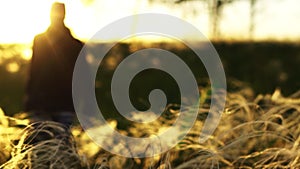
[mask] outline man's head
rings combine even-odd
[[[51,24],[57,25],[58,24],[63,24],[65,16],[65,5],[62,3],[57,2],[53,3],[51,10]]]

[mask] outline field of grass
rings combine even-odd
[[[173,148],[163,154],[147,158],[127,158],[109,153],[94,143],[77,122],[73,127],[70,132],[58,124],[49,122],[34,124],[29,124],[28,113],[22,113],[22,101],[27,74],[29,60],[21,56],[25,54],[20,52],[29,46],[18,45],[0,45],[0,116],[0,169],[10,169],[27,168],[31,169],[56,168],[115,169],[171,169],[218,168],[300,168],[300,115],[300,92],[293,93],[300,89],[299,73],[300,57],[300,44],[267,42],[249,43],[225,43],[219,42],[214,44],[224,65],[227,80],[228,92],[225,109],[222,118],[214,134],[205,143],[199,143],[200,132],[208,113],[211,99],[209,90],[208,86],[207,75],[200,62],[196,60],[191,51],[184,48],[167,44],[155,44],[154,46],[172,51],[183,59],[189,66],[197,79],[201,95],[201,104],[195,124],[186,137]],[[128,126],[128,122],[122,120],[113,107],[109,88],[114,69],[120,61],[136,49],[141,49],[146,47],[140,44],[119,44],[109,53],[102,65],[104,71],[97,74],[105,78],[103,80],[96,78],[96,91],[97,98],[106,118],[110,119],[110,125],[125,135],[137,137],[146,137],[155,135],[171,125],[179,114],[177,107],[178,98],[176,85],[169,85],[170,80],[164,79],[169,83],[163,83],[155,78],[163,79],[157,72],[146,72],[141,78],[134,79],[134,92],[130,93],[131,98],[138,108],[144,109],[149,106],[146,97],[153,87],[163,89],[167,96],[169,105],[160,118],[153,122],[141,125],[136,124]],[[107,142],[117,149],[120,143],[107,132],[104,126],[98,126],[102,135],[108,137]],[[140,118],[139,114],[132,114],[136,119]],[[190,111],[188,106],[185,111]]]
[[[300,63],[300,45],[296,43],[280,42],[215,42],[214,45],[222,61],[228,83],[234,79],[238,79],[252,88],[255,94],[261,94],[271,93],[278,87],[282,89],[283,95],[287,96],[300,89],[300,84],[299,77],[300,71],[299,67]],[[29,62],[28,57],[31,46],[30,44],[24,45],[13,44],[7,45],[0,44],[0,106],[9,116],[22,111],[22,103],[24,96],[24,90],[28,74],[28,68]],[[106,97],[109,93],[109,87],[114,67],[125,57],[129,55],[132,50],[145,48],[145,44],[120,44],[113,49],[108,55],[107,59],[103,63],[103,69],[105,70],[101,75],[106,79],[97,81],[96,86],[96,92],[100,93]],[[174,53],[185,60],[197,78],[197,81],[200,86],[206,85],[202,79],[208,77],[201,62],[197,61],[190,50],[170,44],[155,44],[152,46],[168,50]],[[165,89],[170,103],[176,103],[176,95],[173,94],[174,89],[169,87],[166,90],[165,83],[158,83],[160,84],[150,83],[151,79],[140,78],[140,81],[137,78],[137,86],[141,86],[139,81],[146,82],[142,84],[143,88],[137,89],[142,96],[144,92],[149,92],[144,89],[153,89],[154,85]],[[101,99],[105,101],[103,104],[103,109],[107,109],[110,113],[112,105],[111,99]],[[137,107],[142,107],[144,99],[140,99],[134,95],[133,96],[137,101]],[[13,68],[17,66],[16,72],[10,72],[9,69]],[[228,84],[229,90],[234,89]]]
[[[173,148],[166,153],[149,158],[126,158],[109,153],[97,146],[82,130],[79,125],[73,126],[71,131],[73,136],[68,135],[64,128],[54,123],[46,122],[38,125],[34,131],[32,125],[28,125],[28,119],[21,119],[22,115],[18,116],[19,120],[5,116],[3,112],[0,112],[0,168],[10,169],[25,168],[102,168],[121,168],[130,169],[134,168],[138,169],[143,168],[164,169],[221,168],[300,168],[300,130],[299,126],[300,120],[300,91],[288,97],[283,97],[278,89],[271,95],[258,95],[255,97],[248,96],[250,88],[244,88],[235,93],[228,93],[226,107],[223,113],[219,126],[212,136],[205,143],[199,144],[199,134],[208,111],[209,103],[208,97],[199,110],[197,121],[186,137]],[[173,109],[171,105],[166,111],[165,116],[151,125],[133,126],[121,132],[124,134],[138,137],[143,136],[149,136],[159,131],[163,126],[167,127],[178,114],[178,111]],[[48,140],[36,141],[42,133],[48,136]],[[117,121],[111,121],[111,126],[116,127]],[[111,133],[107,133],[103,128],[103,134],[110,136]],[[119,141],[111,138],[111,143]],[[57,138],[60,132],[61,136]],[[33,145],[29,142],[35,142]]]

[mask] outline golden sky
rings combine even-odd
[[[70,27],[74,35],[81,40],[86,40],[103,27],[112,22],[125,16],[148,12],[163,13],[179,17],[195,26],[207,36],[209,36],[208,11],[205,5],[200,2],[194,1],[190,3],[178,5],[163,4],[157,3],[151,3],[147,0],[95,0],[88,4],[84,4],[83,1],[91,2],[91,0],[65,0],[60,2],[66,3],[66,17],[65,24]],[[5,0],[0,2],[0,18],[1,22],[0,33],[0,43],[30,43],[35,35],[46,30],[49,24],[49,13],[51,5],[55,0]],[[257,6],[258,13],[255,19],[256,26],[256,30],[254,35],[255,39],[271,39],[280,40],[284,39],[293,40],[300,40],[300,22],[299,24],[300,12],[299,7],[300,1],[296,0],[261,0]],[[248,38],[249,14],[249,2],[246,0],[240,0],[224,8],[221,23],[220,21],[221,34],[223,38],[231,39]],[[187,35],[181,35],[185,38],[196,38],[194,37],[187,37]],[[195,15],[192,11],[196,11]]]

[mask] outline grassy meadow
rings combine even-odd
[[[211,99],[219,99],[210,97],[210,85],[204,68],[191,51],[183,47],[170,44],[153,44],[153,46],[163,48],[173,52],[183,59],[189,65],[197,80],[201,96],[197,119],[189,133],[173,148],[163,154],[147,158],[126,158],[109,153],[94,143],[82,129],[78,123],[74,124],[71,130],[72,136],[59,124],[49,122],[34,124],[29,124],[28,113],[22,111],[22,102],[27,75],[29,60],[26,56],[28,52],[23,52],[31,45],[1,45],[0,68],[0,127],[0,168],[7,169],[30,168],[59,168],[112,169],[116,168],[135,169],[147,168],[156,169],[228,168],[300,168],[300,125],[300,82],[298,78],[300,71],[300,48],[298,44],[278,42],[215,42],[215,47],[219,54],[225,70],[228,86],[226,104],[221,120],[216,130],[205,143],[199,143],[200,132],[209,110]],[[115,128],[125,135],[140,137],[151,136],[172,125],[179,113],[176,108],[179,101],[178,88],[169,77],[162,77],[155,71],[149,72],[134,81],[130,95],[137,108],[144,109],[150,106],[146,96],[153,88],[159,88],[165,91],[168,99],[168,105],[161,117],[150,124],[131,124],[119,115],[113,107],[109,88],[113,71],[121,60],[137,49],[145,48],[144,44],[118,44],[108,54],[102,65],[104,72],[98,72],[99,77],[105,77],[105,79],[96,78],[96,87],[95,91],[98,99],[105,118],[109,119],[111,127]],[[113,133],[105,132],[104,126],[99,126],[114,148],[118,148],[118,140],[109,136]],[[47,136],[47,140],[38,141],[40,135]],[[155,78],[164,79],[163,83]],[[133,114],[137,119],[139,114]],[[186,111],[191,111],[187,106]]]

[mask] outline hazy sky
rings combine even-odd
[[[71,28],[76,37],[87,40],[96,32],[106,25],[120,18],[134,14],[149,12],[162,13],[179,17],[195,26],[207,36],[209,36],[208,11],[207,6],[200,2],[194,1],[189,3],[178,5],[151,3],[147,0],[95,0],[89,4],[83,3],[84,0],[72,0],[69,1],[65,0],[66,6],[66,25]],[[0,18],[1,22],[0,33],[0,43],[31,42],[36,34],[45,31],[49,24],[49,12],[53,0],[6,0],[0,2]],[[280,40],[284,39],[295,40],[300,40],[300,25],[299,21],[300,15],[300,0],[260,0],[255,9],[258,11],[255,21],[256,25],[255,36],[256,39],[273,39]],[[228,39],[248,38],[249,14],[249,4],[248,0],[240,0],[224,8],[221,23],[221,36]],[[91,0],[84,1],[90,2]]]

